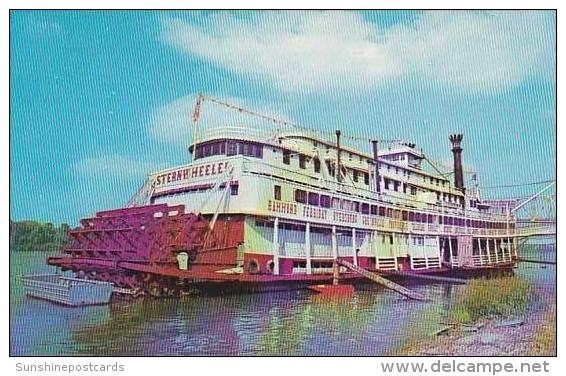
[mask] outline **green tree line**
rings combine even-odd
[[[55,226],[51,223],[44,223],[33,221],[14,221],[10,220],[9,237],[9,243],[10,251],[32,251],[55,252],[61,249],[66,243],[68,239],[67,235],[69,227],[66,223],[59,226]]]

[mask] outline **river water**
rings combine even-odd
[[[11,254],[10,267],[10,355],[96,355],[104,356],[199,355],[287,355],[307,356],[322,355],[385,355],[410,341],[426,337],[441,327],[443,314],[462,286],[446,284],[423,284],[410,287],[430,297],[430,302],[410,302],[389,291],[367,285],[357,290],[354,296],[343,301],[327,301],[308,291],[204,297],[185,297],[179,300],[172,299],[123,301],[104,306],[70,308],[26,297],[19,279],[21,275],[33,272],[54,272],[44,263],[48,254],[32,252]],[[517,270],[518,277],[530,279],[540,290],[554,296],[556,270],[553,265],[523,264]]]

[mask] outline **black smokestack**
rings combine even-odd
[[[377,193],[380,193],[380,179],[379,170],[378,149],[378,141],[376,140],[371,140],[372,144],[373,154],[375,173],[374,174],[375,184],[375,188]]]
[[[454,185],[456,189],[463,191],[464,189],[464,185],[462,165],[462,152],[461,143],[463,136],[462,134],[454,134],[449,137],[452,144],[452,148],[454,163]]]
[[[340,140],[341,132],[340,130],[336,130],[336,134],[337,152],[337,171],[336,171],[338,183],[342,181],[341,170],[341,149]]]

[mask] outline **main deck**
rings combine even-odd
[[[89,278],[115,281],[119,285],[161,284],[163,278],[194,283],[237,282],[247,284],[290,282],[317,283],[330,279],[339,259],[355,266],[381,273],[414,274],[452,274],[511,268],[515,263],[518,231],[515,218],[509,207],[495,206],[482,198],[477,186],[465,188],[462,164],[462,135],[450,135],[454,161],[453,182],[437,169],[415,144],[401,141],[383,148],[378,141],[366,142],[373,149],[370,154],[342,144],[341,132],[337,131],[333,141],[311,133],[277,127],[270,131],[255,132],[246,127],[222,126],[199,133],[196,115],[194,141],[189,149],[192,159],[190,163],[152,173],[125,209],[99,213],[95,217],[81,221],[83,228],[72,231],[73,242],[66,250],[67,256],[50,259],[52,264],[79,271]],[[188,254],[189,264],[186,271],[177,258],[181,253]],[[342,279],[357,279],[356,275],[339,268]]]

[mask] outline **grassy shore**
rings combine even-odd
[[[460,292],[446,313],[446,322],[438,325],[450,324],[448,330],[439,335],[432,334],[427,338],[416,339],[404,344],[402,348],[394,350],[391,355],[404,356],[416,356],[445,355],[460,356],[464,355],[491,356],[495,355],[518,356],[530,355],[539,356],[553,356],[556,352],[556,326],[555,303],[549,300],[545,311],[535,311],[520,320],[508,320],[512,318],[523,317],[536,295],[535,289],[525,280],[515,277],[501,277],[499,278],[471,280]],[[509,326],[500,324],[505,322],[515,323]]]
[[[524,280],[516,277],[499,277],[501,278],[483,279],[475,279],[471,280],[452,306],[449,312],[449,317],[454,323],[467,324],[483,319],[498,316],[510,316],[523,313],[527,308],[532,291],[530,284]]]

